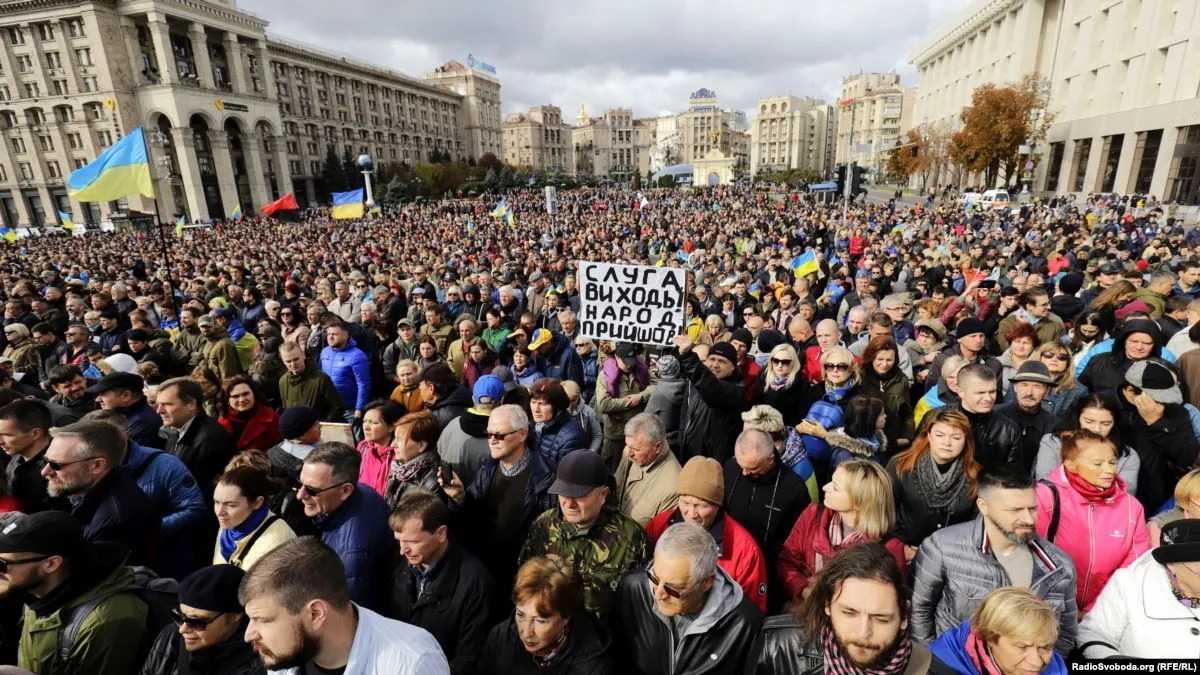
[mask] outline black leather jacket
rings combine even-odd
[[[762,632],[762,644],[755,675],[821,675],[825,672],[821,647],[810,643],[806,638],[795,615],[785,614],[768,617],[764,622]],[[924,675],[930,671],[932,656],[926,647],[914,642],[907,666],[902,675]]]
[[[616,655],[624,675],[717,675],[752,672],[758,657],[762,618],[758,608],[743,594],[739,601],[700,631],[696,625],[706,618],[702,612],[678,646],[672,628],[654,611],[654,602],[645,571],[638,571],[625,576],[618,587],[614,618]],[[725,575],[724,579],[718,579],[710,593],[727,584],[736,584],[719,569],[717,575]]]
[[[1012,421],[995,410],[983,415],[967,411],[960,406],[959,408],[971,421],[975,439],[975,458],[982,468],[987,469],[1002,465],[1018,463],[1020,458],[1020,447],[1021,429]]]
[[[173,622],[164,627],[155,640],[141,670],[141,675],[194,675],[199,672],[208,675],[266,675],[266,670],[261,660],[250,645],[243,640],[245,620],[243,626],[235,631],[233,638],[192,655],[183,649],[177,626]]]

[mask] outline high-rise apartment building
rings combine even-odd
[[[788,96],[777,96],[758,100],[757,114],[751,127],[751,173],[792,169],[815,172],[823,177],[832,172],[836,124],[837,120],[834,108],[817,99]]]
[[[855,162],[878,173],[885,162],[888,152],[897,145],[903,132],[909,128],[915,94],[914,89],[901,86],[899,75],[894,73],[861,73],[844,77],[841,98],[838,105],[836,163]]]

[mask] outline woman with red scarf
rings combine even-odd
[[[1062,462],[1037,487],[1038,509],[1037,532],[1064,550],[1074,562],[1078,573],[1077,604],[1082,613],[1089,611],[1113,573],[1131,564],[1150,548],[1143,506],[1128,493],[1125,483],[1118,475],[1117,449],[1111,440],[1086,429],[1062,433]]]
[[[969,620],[947,631],[929,646],[933,659],[928,674],[933,675],[1014,675],[1032,673],[1047,675],[1065,675],[1068,671],[1063,658],[1054,651],[1059,625],[1055,610],[1045,601],[1025,588],[1003,587],[990,593],[982,601]]]
[[[237,453],[251,449],[265,452],[282,441],[279,429],[279,416],[273,409],[261,401],[248,374],[239,374],[225,380],[220,397],[221,414],[217,420],[235,440]]]

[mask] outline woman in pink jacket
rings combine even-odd
[[[1062,433],[1062,462],[1037,486],[1038,510],[1037,532],[1061,548],[1072,558],[1077,570],[1077,604],[1081,612],[1089,611],[1102,590],[1115,571],[1131,564],[1149,549],[1149,539],[1142,505],[1128,494],[1124,481],[1117,474],[1117,450],[1112,441],[1086,429]]]

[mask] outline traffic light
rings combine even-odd
[[[846,182],[846,165],[843,164],[838,166],[836,171],[837,197],[840,198],[844,195]]]
[[[862,189],[862,182],[866,169],[854,163],[851,167],[851,195],[858,195]]]

